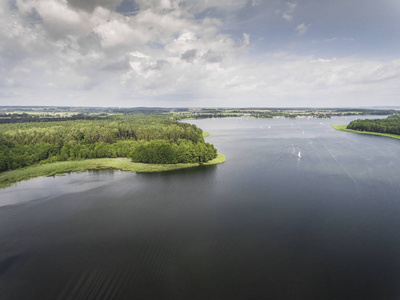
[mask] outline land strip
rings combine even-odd
[[[349,129],[347,129],[347,124],[339,124],[335,125],[331,125],[331,127],[339,131],[349,132],[353,133],[364,134],[380,136],[382,136],[396,139],[400,139],[400,137],[399,135],[391,134],[379,133],[375,132],[361,131]]]
[[[223,163],[225,160],[225,156],[219,153],[218,154],[217,158],[202,164],[197,163],[177,164],[153,164],[133,163],[129,158],[109,158],[89,159],[73,161],[64,161],[39,165],[30,166],[25,168],[7,171],[0,173],[0,188],[4,188],[12,185],[20,181],[26,180],[43,176],[53,176],[59,174],[74,172],[82,172],[90,170],[105,170],[103,169],[119,170],[135,172],[160,172],[197,167],[203,165],[214,165]]]

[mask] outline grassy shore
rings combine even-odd
[[[347,125],[345,124],[343,125],[331,125],[331,127],[337,130],[347,132],[355,133],[372,135],[389,137],[391,138],[400,139],[400,137],[399,135],[380,133],[374,132],[362,131],[347,129]]]
[[[111,169],[135,172],[160,172],[188,168],[200,166],[198,163],[184,164],[149,164],[133,163],[129,158],[103,158],[101,159],[91,159],[76,161],[66,161],[32,166],[20,169],[13,170],[0,173],[0,189],[10,186],[20,181],[26,180],[42,176],[55,176],[53,175],[73,172],[81,172],[91,170]],[[212,165],[223,163],[225,160],[225,156],[221,154],[218,154],[217,158],[201,165]]]
[[[225,157],[223,154],[218,153],[217,157],[215,159],[211,160],[206,163],[201,164],[203,165],[213,165],[220,164],[224,163],[226,158]]]

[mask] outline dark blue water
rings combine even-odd
[[[320,120],[254,119],[190,120],[212,135],[208,138],[227,158],[226,164],[157,174],[139,174],[116,171],[90,172],[30,180],[0,191],[0,299],[400,299],[400,140],[334,131],[328,124],[348,123],[351,119],[337,118]]]

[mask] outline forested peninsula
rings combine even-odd
[[[362,120],[358,119],[351,122],[347,125],[332,125],[333,128],[341,131],[361,133],[365,134],[378,135],[399,139],[400,139],[400,115],[394,115],[388,117],[384,119],[368,119]]]
[[[347,127],[347,129],[362,131],[381,133],[400,135],[400,115],[394,115],[388,117],[385,119],[375,119],[355,120],[351,122]]]
[[[202,130],[194,125],[179,122],[167,115],[125,115],[123,116],[110,116],[104,119],[80,120],[74,120],[51,122],[12,123],[0,125],[0,187],[8,186],[16,181],[44,175],[51,175],[78,170],[106,168],[144,172],[169,170],[197,166],[201,164],[210,164],[223,162],[223,155],[218,155],[215,146],[204,141]]]

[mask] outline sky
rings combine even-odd
[[[394,0],[240,0],[21,0],[1,0],[0,5],[0,105],[138,107],[353,107],[400,105],[400,0]]]

